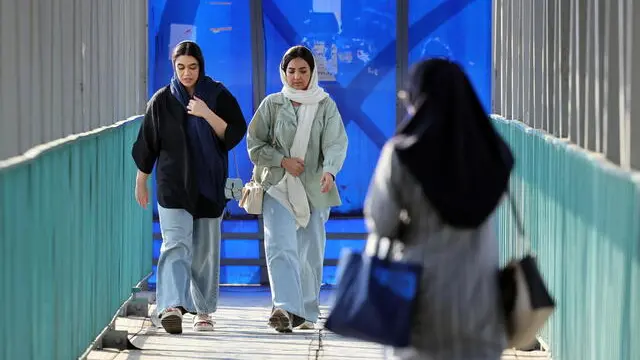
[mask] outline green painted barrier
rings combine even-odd
[[[136,169],[130,157],[130,149],[139,128],[140,118],[132,118],[109,127],[59,141],[28,152],[25,156],[0,162],[0,194],[1,278],[0,295],[4,309],[0,334],[0,359],[75,359],[83,352],[110,321],[123,302],[130,296],[132,288],[152,270],[152,210],[143,210],[135,203],[133,187]]]
[[[640,185],[637,174],[623,171],[605,160],[602,155],[588,152],[578,147],[517,122],[494,116],[494,125],[512,147],[517,161],[511,187],[524,221],[527,234],[550,289],[557,300],[557,309],[541,335],[549,343],[554,360],[624,360],[640,358]],[[516,246],[516,228],[509,207],[504,203],[498,212],[498,232],[501,244],[501,259],[503,263],[524,251]]]

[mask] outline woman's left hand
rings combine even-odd
[[[334,178],[332,174],[327,172],[325,172],[322,177],[321,182],[321,193],[325,193],[329,192],[334,185]]]
[[[188,114],[204,118],[211,114],[212,111],[203,100],[195,96],[192,100],[190,100],[187,106],[187,110]]]

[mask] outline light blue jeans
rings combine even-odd
[[[160,224],[163,240],[158,261],[156,295],[157,301],[157,313],[160,314],[167,308],[182,306],[189,312],[201,314],[209,314],[216,311],[219,292],[220,253],[221,231],[221,218],[204,218],[195,220],[185,209],[167,209],[158,205],[158,209]]]
[[[325,225],[329,216],[329,208],[321,209],[312,209],[310,221],[306,228],[297,229],[294,217],[288,210],[272,197],[264,193],[263,212],[265,243],[265,253],[272,296],[273,306],[277,307],[304,318],[308,321],[316,322],[319,316],[319,295],[322,279],[324,257],[326,237]]]

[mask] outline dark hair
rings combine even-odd
[[[301,58],[306,61],[309,65],[311,71],[313,72],[315,65],[315,61],[313,55],[309,49],[301,45],[300,45],[289,48],[283,57],[281,64],[281,70],[286,71],[288,65],[292,60],[297,58]]]
[[[174,49],[172,55],[172,63],[175,67],[175,62],[178,57],[183,55],[190,56],[194,57],[198,63],[199,67],[199,76],[198,81],[204,78],[205,72],[205,64],[203,55],[201,49],[195,42],[191,41],[181,41]]]

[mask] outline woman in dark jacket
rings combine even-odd
[[[227,201],[224,190],[228,174],[228,152],[239,143],[246,133],[246,122],[235,98],[222,84],[205,75],[204,59],[198,45],[189,40],[176,45],[172,58],[174,73],[171,83],[155,93],[149,102],[139,135],[133,147],[132,154],[138,169],[135,194],[139,204],[146,208],[149,200],[147,180],[157,162],[157,180],[158,210],[163,240],[157,271],[157,309],[163,327],[168,333],[177,334],[182,333],[182,315],[187,312],[196,314],[193,325],[195,331],[213,331],[213,322],[210,314],[216,311],[219,284],[221,219]]]

